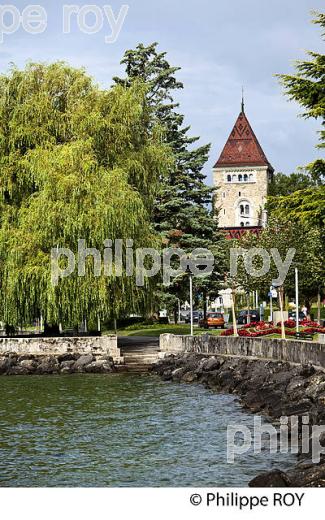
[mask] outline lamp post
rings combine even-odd
[[[296,331],[298,334],[299,330],[299,296],[298,277],[298,270],[299,269],[295,268],[295,296],[296,314]]]
[[[190,301],[190,321],[191,331],[190,333],[192,337],[193,335],[193,275],[191,271],[189,271],[189,283]]]

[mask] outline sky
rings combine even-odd
[[[293,73],[295,60],[304,59],[306,50],[321,51],[323,45],[318,27],[310,23],[312,10],[322,10],[323,1],[317,0],[160,0],[101,0],[88,3],[78,0],[79,12],[70,16],[70,31],[63,34],[63,6],[75,5],[62,0],[32,1],[44,9],[47,19],[42,33],[31,34],[23,12],[31,4],[21,0],[11,0],[10,5],[15,7],[14,16],[5,10],[0,13],[0,71],[5,74],[11,62],[22,68],[27,61],[51,62],[63,59],[73,66],[83,66],[102,87],[109,87],[115,75],[124,75],[120,62],[124,52],[141,42],[147,45],[155,41],[159,43],[159,50],[167,52],[167,58],[172,65],[182,67],[177,76],[184,84],[184,89],[176,95],[180,105],[179,111],[185,115],[185,123],[191,126],[191,135],[200,136],[200,144],[211,143],[210,157],[205,169],[208,184],[212,182],[211,170],[222,149],[240,110],[242,85],[245,93],[245,111],[256,135],[274,169],[288,174],[321,155],[315,148],[320,121],[300,119],[301,108],[284,96],[275,73]],[[115,42],[105,43],[105,37],[113,33],[103,7],[110,5],[116,20],[123,4],[129,6]],[[85,24],[93,28],[93,34],[86,34],[82,25],[83,15]],[[93,11],[86,14],[87,5],[96,7],[98,25]],[[22,16],[20,23],[17,14]]]

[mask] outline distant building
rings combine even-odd
[[[264,208],[268,191],[268,186],[272,178],[274,170],[265,155],[251,127],[244,110],[244,104],[242,100],[241,111],[224,147],[213,169],[214,184],[218,189],[215,199],[214,206],[219,212],[219,227],[225,229],[229,237],[234,238],[239,237],[245,229],[256,233],[266,224],[267,216]]]

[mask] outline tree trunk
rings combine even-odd
[[[234,336],[238,337],[237,325],[236,321],[235,304],[235,290],[232,290],[232,299],[231,297],[232,303],[232,314],[233,324]]]
[[[206,319],[207,313],[207,297],[205,292],[203,292],[203,308],[204,320]]]
[[[310,300],[306,298],[305,301],[305,305],[307,309],[307,318],[310,319],[311,319],[310,313],[311,309],[311,304]]]
[[[284,294],[283,287],[279,287],[278,291],[279,297],[279,301],[281,320],[281,338],[284,339],[285,339],[285,328],[284,324],[283,305],[283,298]]]

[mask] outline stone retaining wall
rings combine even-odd
[[[117,336],[106,336],[90,337],[76,337],[26,338],[0,338],[0,356],[12,354],[22,355],[26,356],[30,355],[43,356],[54,356],[66,354],[92,354],[96,356],[111,356],[115,362],[120,362],[122,359],[120,355],[120,350],[117,346]]]
[[[160,336],[160,349],[162,353],[173,353],[190,352],[210,354],[220,354],[247,357],[254,357],[273,360],[287,361],[292,363],[303,364],[311,364],[325,369],[325,344],[303,341],[285,340],[261,338],[231,337],[214,336],[206,334],[199,336],[178,336],[171,334],[164,334]]]

